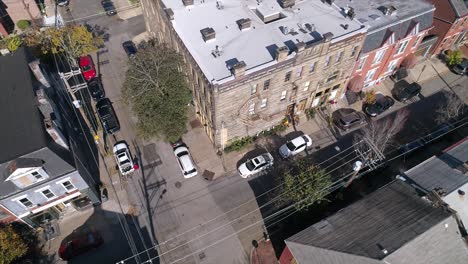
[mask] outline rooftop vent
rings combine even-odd
[[[165,12],[167,16],[170,20],[174,20],[174,13],[172,9],[170,8],[166,9],[165,8]]]
[[[232,70],[232,72],[236,78],[244,75],[246,69],[246,65],[244,61],[240,61],[233,65]]]
[[[396,15],[396,10],[397,10],[394,6],[390,5],[391,6],[385,6],[382,8],[383,14],[387,16],[391,16]]]
[[[326,2],[330,5],[332,5],[334,2],[334,0],[325,0],[325,2]]]
[[[388,250],[383,247],[380,243],[377,243],[377,247],[381,250],[383,254],[387,255],[388,254]]]
[[[281,11],[283,10],[277,5],[273,5],[263,4],[258,6],[257,6],[255,10],[253,10],[260,19],[266,24],[279,20],[286,17]]]
[[[278,1],[281,7],[284,8],[289,8],[294,6],[295,4],[295,0],[280,0]]]
[[[224,9],[224,7],[221,1],[217,0],[219,1],[216,1],[216,5],[218,10],[220,10]]]
[[[333,37],[334,36],[333,33],[329,32],[328,32],[324,34],[323,33],[323,37],[325,41],[330,41]]]
[[[200,31],[202,35],[204,41],[207,42],[215,39],[215,32],[213,28],[208,27],[201,30]]]
[[[305,23],[305,25],[304,25],[306,29],[310,32],[314,32],[316,29],[314,24]]]
[[[276,53],[276,60],[279,62],[283,61],[287,58],[289,51],[288,47],[287,46],[284,46],[277,48]]]
[[[194,5],[194,0],[182,0],[184,6],[190,6]]]
[[[374,20],[377,20],[381,18],[380,16],[375,14],[373,14],[369,15],[370,18]]]
[[[355,15],[355,11],[353,7],[350,7],[348,8],[346,13],[348,17],[352,20],[354,19],[356,14]]]
[[[216,58],[222,55],[223,53],[222,49],[221,49],[217,44],[215,48],[212,52],[212,55]]]
[[[245,18],[241,19],[240,19],[236,21],[237,24],[240,30],[250,29],[249,28],[251,27],[251,20],[249,18],[243,19]]]
[[[465,192],[463,190],[459,189],[458,191],[457,189],[458,194],[463,196],[464,194],[465,196]]]

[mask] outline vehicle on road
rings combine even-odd
[[[108,134],[112,134],[120,130],[120,125],[116,114],[113,108],[111,101],[107,98],[103,98],[98,101],[96,105],[97,111],[103,127],[105,132]]]
[[[366,123],[366,116],[362,113],[350,108],[342,108],[337,110],[332,113],[332,117],[334,124],[338,127],[343,130],[348,130],[363,124]]]
[[[62,7],[64,6],[68,6],[69,4],[69,0],[57,0],[57,5]]]
[[[69,260],[76,256],[81,255],[92,250],[101,246],[104,242],[103,238],[97,231],[93,231],[81,235],[75,238],[70,241],[63,241],[59,249],[59,257],[64,260]]]
[[[133,41],[129,40],[122,43],[122,46],[124,50],[129,58],[133,58],[137,52],[137,49]]]
[[[90,81],[92,79],[96,77],[96,70],[91,56],[89,55],[85,56],[83,56],[79,58],[79,66],[82,72],[82,74],[86,81]]]
[[[184,178],[189,178],[193,177],[197,175],[197,170],[194,162],[186,145],[182,143],[178,143],[180,144],[175,144],[173,147],[174,153],[178,161],[178,163],[180,167],[183,174]]]
[[[273,166],[274,162],[273,156],[269,153],[268,152],[263,154],[262,154],[252,159],[250,159],[243,163],[238,167],[238,171],[239,175],[243,178],[247,178],[252,176]]]
[[[452,69],[455,73],[459,75],[463,75],[468,73],[468,59],[465,58],[464,57],[460,63],[455,65]]]
[[[117,163],[119,170],[122,175],[126,175],[132,173],[135,169],[128,145],[125,141],[120,141],[113,145],[113,153]]]
[[[394,99],[389,96],[381,96],[376,98],[376,101],[372,104],[365,104],[363,108],[364,113],[372,117],[375,117],[381,114],[392,107],[395,103]]]
[[[117,14],[117,12],[115,8],[114,3],[110,0],[104,0],[100,2],[105,11],[108,16],[112,16]]]
[[[94,78],[88,82],[88,88],[90,93],[92,97],[95,101],[99,101],[101,99],[105,97],[105,92],[102,85],[101,81],[99,77],[95,78]]]
[[[312,139],[307,135],[302,135],[300,136],[295,138],[289,141],[282,145],[279,149],[279,153],[282,158],[287,158],[296,155],[311,146],[312,146]]]
[[[393,97],[397,100],[401,102],[404,102],[416,96],[418,96],[421,91],[421,87],[418,83],[414,82],[410,84],[405,80],[402,80],[396,83],[395,83],[394,87],[391,92]]]

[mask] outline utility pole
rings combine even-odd
[[[356,161],[353,165],[353,170],[354,172],[343,187],[347,188],[354,181],[357,176],[359,172],[364,166],[368,166],[373,170],[375,170],[385,158],[384,154],[378,149],[373,142],[366,137],[364,137],[363,140],[364,142],[360,144],[366,144],[368,150],[364,153],[359,149],[357,147],[356,151],[361,160]]]

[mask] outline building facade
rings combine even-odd
[[[432,2],[436,8],[434,15],[434,27],[429,33],[438,36],[438,40],[432,50],[433,55],[437,55],[445,50],[450,49],[456,49],[460,46],[468,42],[468,10],[467,1],[453,0],[433,0]]]
[[[334,3],[340,3],[349,7],[354,15],[354,19],[365,25],[369,28],[367,35],[364,41],[363,47],[353,71],[349,87],[356,91],[379,83],[386,78],[394,73],[401,65],[410,68],[415,64],[415,54],[419,45],[428,32],[432,27],[432,18],[434,10],[434,6],[424,0],[419,0],[411,1],[411,4],[403,0],[392,1],[382,0],[375,1],[367,0],[359,0],[350,2],[343,0],[338,0]]]
[[[208,0],[200,2],[188,1],[164,1],[142,1],[147,22],[148,31],[159,40],[170,44],[182,54],[188,67],[189,83],[193,93],[196,112],[208,135],[216,147],[223,148],[235,139],[249,135],[253,135],[278,125],[287,115],[303,113],[306,108],[317,107],[340,97],[349,78],[364,39],[366,27],[352,19],[332,2],[308,1],[301,2],[268,0],[260,1],[224,1]]]
[[[0,57],[0,77],[4,94],[0,103],[0,121],[5,125],[2,129],[0,140],[4,150],[0,153],[0,205],[1,217],[0,221],[7,222],[18,220],[26,223],[32,227],[37,227],[47,222],[59,219],[67,206],[71,205],[78,209],[84,204],[100,204],[99,186],[99,171],[89,159],[92,149],[88,148],[85,142],[80,142],[84,135],[74,134],[73,116],[63,116],[62,113],[71,113],[71,109],[54,103],[44,90],[50,91],[54,86],[46,87],[34,80],[28,66],[24,49],[19,49],[11,55]]]

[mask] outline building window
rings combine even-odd
[[[42,176],[39,172],[35,171],[30,174],[38,180],[44,179],[43,178]]]
[[[422,37],[422,35],[419,35],[416,39],[412,46],[413,49],[416,48],[419,42]]]
[[[339,71],[335,71],[337,72],[332,73],[328,78],[326,82],[328,83],[329,82],[336,80],[339,74]]]
[[[300,67],[296,69],[296,78],[301,77],[302,73],[303,67]]]
[[[390,35],[388,42],[389,45],[393,45],[395,42],[395,34],[393,33],[391,33],[391,37]]]
[[[252,96],[254,94],[257,92],[257,84],[251,84],[251,92],[250,90]]]
[[[287,91],[283,91],[281,94],[280,100],[282,101],[283,100],[286,98]]]
[[[66,181],[61,183],[64,188],[68,191],[75,189],[75,187],[70,181]]]
[[[292,72],[290,71],[286,73],[285,77],[284,82],[286,82],[290,80]]]
[[[365,80],[365,82],[368,82],[372,80],[374,76],[377,69],[378,68],[375,68],[371,70],[367,73]]]
[[[388,73],[393,72],[397,65],[398,61],[399,60],[394,60],[390,62],[386,71],[386,73]]]
[[[304,89],[302,90],[307,91],[310,85],[310,81],[308,81],[304,83]]]
[[[24,207],[29,208],[33,206],[33,203],[27,198],[23,198],[17,201],[22,204]]]
[[[265,79],[263,86],[263,90],[268,90],[270,85],[270,79],[266,80]]]
[[[397,50],[396,55],[400,54],[404,52],[409,42],[409,40],[407,40],[405,41],[400,43]]]
[[[251,103],[253,104],[250,104],[249,109],[249,113],[250,115],[254,115],[255,113],[255,103]]]
[[[337,55],[335,61],[335,63],[339,63],[341,60],[343,55],[343,51],[340,51]]]
[[[309,73],[313,73],[314,72],[316,68],[317,62],[315,62],[311,64],[309,69]]]
[[[361,58],[358,65],[358,69],[357,69],[358,71],[363,69],[364,66],[366,62],[367,58],[368,57],[364,57],[362,58]]]
[[[331,56],[328,56],[325,60],[324,67],[328,67],[331,59]]]
[[[355,46],[352,50],[350,57],[354,57],[356,54],[359,48],[359,46]]]
[[[44,189],[46,190],[42,190],[41,193],[48,199],[54,198],[55,196],[55,194],[48,189]]]
[[[261,108],[265,108],[267,105],[267,99],[262,99],[261,104]]]
[[[418,34],[419,32],[419,23],[417,23],[413,28],[411,32],[411,36],[414,36]]]
[[[376,64],[380,63],[383,59],[387,49],[383,49],[378,51],[377,51],[374,58],[373,63],[374,64]]]

